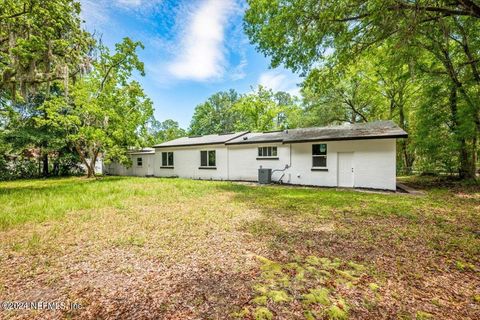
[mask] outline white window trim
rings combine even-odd
[[[325,155],[313,155],[313,151],[311,156],[312,158],[312,169],[328,169],[328,144],[324,143],[315,143],[311,145],[317,145],[324,144],[326,145],[327,151]],[[313,163],[313,158],[316,158],[314,157],[321,158],[325,158],[325,166],[314,166]]]
[[[265,146],[258,146],[257,149],[257,159],[277,159],[279,158],[278,153],[278,146],[267,145]],[[273,148],[276,148],[277,152],[277,155],[273,156],[267,156],[261,155],[263,156],[258,155],[258,152],[260,148],[272,148],[272,155],[273,153]]]
[[[143,167],[143,157],[137,157],[136,160],[136,166],[139,167]],[[141,159],[141,164],[139,164],[138,160]]]
[[[174,168],[174,164],[168,164],[168,153],[172,153],[173,157],[173,163],[175,162],[174,159],[175,156],[173,151],[162,151],[161,154],[161,164],[160,168]],[[166,153],[167,155],[167,165],[163,165],[163,153]]]
[[[204,149],[200,150],[200,164],[199,168],[216,168],[217,162],[217,158],[216,149]],[[215,153],[215,164],[214,166],[210,166],[209,163],[209,153],[210,151],[214,151]],[[207,165],[205,166],[202,165],[201,161],[202,161],[201,157],[202,151],[205,152],[207,152]]]

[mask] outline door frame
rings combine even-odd
[[[349,151],[345,152],[337,152],[337,187],[350,188],[354,188],[355,186],[355,173],[354,156],[354,152],[352,151]],[[342,154],[349,154],[351,155],[352,179],[352,185],[348,187],[342,186],[339,185],[340,179],[340,155]]]

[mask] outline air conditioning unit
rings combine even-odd
[[[272,173],[272,169],[259,168],[258,171],[258,180],[259,184],[269,184],[273,181],[271,179]]]

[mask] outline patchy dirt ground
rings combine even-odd
[[[3,303],[0,318],[25,319],[229,319],[480,319],[480,189],[476,186],[441,185],[405,180],[427,192],[421,197],[402,194],[374,194],[332,189],[273,187],[257,187],[219,182],[193,181],[177,179],[107,178],[99,180],[65,179],[50,181],[29,181],[0,184],[0,301],[22,302],[59,302],[63,308],[51,310],[43,303],[43,309],[6,310],[15,305]]]

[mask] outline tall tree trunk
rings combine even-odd
[[[81,148],[78,144],[75,144],[74,146],[82,162],[85,166],[87,170],[87,177],[90,178],[94,176],[94,165],[93,167],[93,171],[91,165],[87,160]]]
[[[90,167],[91,175],[88,176],[90,177],[94,177],[95,175],[95,166],[98,155],[98,152],[94,150],[92,158],[90,160]]]
[[[88,164],[87,166],[86,164],[87,170],[87,178],[95,177],[94,176],[94,167],[93,170],[90,164]]]
[[[477,137],[478,135],[478,131],[477,134],[473,139],[472,142],[472,150],[471,155],[472,153],[471,166],[471,172],[473,172],[473,178],[476,178],[477,168],[477,156],[478,148],[477,150],[478,145],[478,141]]]
[[[44,153],[43,156],[43,176],[46,177],[49,175],[49,168],[48,157],[48,153]]]
[[[466,141],[464,137],[459,136],[458,129],[458,123],[457,100],[457,91],[458,87],[456,85],[452,85],[450,93],[450,105],[452,120],[452,130],[458,141],[459,145],[459,165],[458,174],[461,179],[466,179],[473,178],[475,175],[474,169],[472,173],[472,166],[469,160],[469,154]]]

